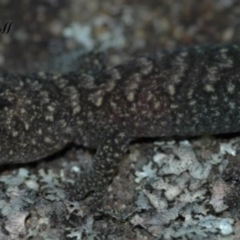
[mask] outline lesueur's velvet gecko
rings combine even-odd
[[[0,163],[21,163],[41,159],[61,149],[70,142],[97,149],[91,169],[82,174],[71,191],[82,199],[88,191],[96,190],[105,185],[112,179],[131,141],[142,137],[187,136],[236,132],[240,131],[240,49],[236,44],[193,47],[178,50],[158,52],[144,57],[137,58],[107,70],[100,71],[96,74],[78,73],[55,74],[41,73],[26,75],[12,75],[6,74],[0,76]]]

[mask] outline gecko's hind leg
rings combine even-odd
[[[72,200],[79,200],[85,197],[89,193],[94,191],[95,192],[102,191],[103,188],[106,188],[109,183],[112,179],[118,168],[119,164],[127,150],[130,140],[126,133],[117,131],[113,131],[107,134],[106,134],[102,142],[98,148],[93,161],[92,167],[90,170],[83,172],[79,179],[75,182],[73,186],[67,185],[66,190],[68,193],[68,198]]]

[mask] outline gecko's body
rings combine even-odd
[[[130,141],[144,137],[181,136],[189,136],[205,134],[214,134],[240,131],[240,48],[235,45],[219,45],[184,49],[177,51],[168,51],[133,60],[127,63],[99,73],[95,76],[84,74],[39,74],[26,76],[12,75],[5,75],[0,77],[0,163],[21,163],[36,160],[47,156],[59,150],[70,142],[97,149],[92,169],[84,174],[77,182],[74,192],[82,197],[90,190],[109,182],[125,152]]]

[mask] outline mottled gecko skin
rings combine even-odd
[[[1,75],[0,83],[0,163],[20,163],[37,160],[45,157],[63,148],[67,143],[72,142],[88,147],[97,149],[92,168],[83,174],[77,181],[71,193],[81,199],[89,192],[105,185],[112,179],[122,158],[128,147],[130,141],[144,137],[185,136],[234,132],[240,131],[240,48],[235,45],[216,45],[212,46],[193,47],[175,51],[166,51],[133,60],[105,71],[100,71],[96,76],[82,73],[76,74],[70,73],[61,75],[41,73],[24,76],[20,75]]]

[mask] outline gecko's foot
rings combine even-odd
[[[73,201],[79,201],[83,199],[89,195],[93,193],[94,193],[94,196],[97,196],[98,194],[102,195],[101,194],[106,191],[107,187],[109,181],[104,181],[100,180],[100,178],[93,174],[89,173],[85,173],[80,176],[80,178],[73,184],[67,184],[65,185],[65,189],[67,196],[68,200]]]
[[[103,204],[104,195],[106,194],[107,187],[90,188],[90,189],[83,186],[79,185],[79,182],[77,182],[76,185],[69,185],[65,187],[67,194],[67,199],[72,202],[83,200],[85,201],[84,205],[87,206],[87,212],[92,212],[90,213],[95,214],[102,208]],[[86,201],[83,199],[86,198]]]

